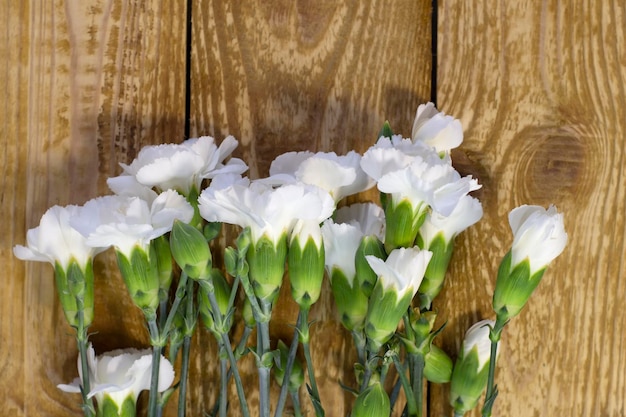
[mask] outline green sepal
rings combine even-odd
[[[432,339],[440,330],[434,333],[432,333],[437,315],[436,311],[430,311],[420,312],[417,308],[412,310],[409,319],[410,325],[417,343],[421,344],[425,341],[431,341]]]
[[[303,248],[300,244],[299,237],[296,236],[290,244],[288,252],[288,269],[291,286],[292,296],[301,309],[308,310],[320,297],[325,265],[325,253],[323,244],[318,247],[313,238],[309,236]]]
[[[378,279],[377,275],[372,269],[364,256],[372,255],[384,261],[387,257],[383,243],[375,236],[364,236],[361,240],[356,252],[355,257],[356,278],[366,296],[370,296]]]
[[[181,195],[185,196],[187,200],[190,204],[194,210],[194,214],[189,224],[193,227],[201,231],[204,220],[201,216],[199,212],[198,204],[199,192],[198,188],[194,184],[187,195],[179,190],[177,190]]]
[[[94,314],[94,280],[93,265],[91,261],[86,264],[84,269],[80,267],[76,261],[72,259],[69,264],[67,270],[64,270],[58,262],[55,263],[55,280],[58,296],[67,321],[71,327],[77,328],[81,325],[79,322],[79,311],[83,311],[83,321],[82,326],[86,328],[93,322]]]
[[[375,286],[369,301],[365,329],[370,347],[370,351],[376,351],[393,336],[399,323],[410,304],[412,299],[412,295],[411,291],[407,291],[402,297],[398,298],[398,293],[393,289],[385,289],[383,285],[379,280]]]
[[[424,376],[428,381],[441,384],[450,382],[453,366],[451,358],[441,349],[437,346],[431,344],[429,351],[425,356]]]
[[[136,404],[131,394],[119,405],[113,401],[113,400],[110,396],[105,394],[102,400],[98,402],[96,417],[136,417]]]
[[[339,269],[333,268],[331,275],[331,288],[335,302],[342,324],[350,331],[363,328],[364,323],[368,307],[368,299],[361,289],[355,278],[351,284],[345,274]]]
[[[224,263],[225,269],[228,274],[232,276],[236,276],[237,274],[238,254],[236,249],[232,247],[228,247],[224,249]]]
[[[429,308],[433,300],[439,293],[443,287],[446,274],[454,248],[454,241],[446,242],[442,233],[439,233],[433,240],[427,249],[433,253],[432,257],[427,266],[424,277],[418,291],[418,295],[420,303],[420,307]]]
[[[462,351],[454,365],[451,377],[450,394],[450,404],[456,411],[462,414],[473,409],[477,404],[483,391],[486,387],[488,378],[489,364],[488,362],[479,370],[479,359],[477,347],[475,347],[465,355]]]
[[[404,199],[397,203],[394,203],[393,199],[387,198],[385,208],[385,217],[386,221],[385,236],[385,249],[388,254],[394,249],[401,247],[408,248],[413,246],[420,227],[424,221],[428,206],[424,204],[414,207],[409,200]]]
[[[352,417],[385,417],[390,415],[391,411],[390,402],[389,398],[380,381],[377,381],[370,385],[362,392],[358,396],[354,404],[352,412]]]
[[[203,227],[203,234],[207,242],[209,242],[216,238],[219,234],[221,230],[222,226],[222,222],[210,222]]]
[[[279,340],[277,347],[280,354],[275,363],[274,372],[275,379],[278,385],[282,386],[285,370],[286,363],[287,365],[289,349],[285,343],[281,340]],[[304,382],[304,371],[301,362],[295,357],[291,371],[287,388],[289,392],[296,392],[301,387]]]
[[[183,309],[179,308],[175,313],[168,335],[170,342],[169,352],[170,356],[170,362],[174,363],[176,359],[176,354],[180,348],[183,344],[186,331],[186,326],[184,314]]]
[[[268,236],[264,236],[255,242],[251,243],[247,252],[247,258],[249,269],[249,276],[256,296],[265,303],[270,304],[276,300],[281,286],[285,270],[285,266],[287,255],[287,237],[284,233],[275,244]]]
[[[203,234],[196,228],[182,221],[176,220],[173,225],[170,238],[170,243],[172,255],[176,262],[189,277],[196,280],[207,279],[210,277],[212,266],[212,256],[207,242]]]
[[[152,240],[149,245],[154,246],[154,248],[156,255],[159,278],[159,297],[160,301],[164,301],[167,299],[173,276],[172,272],[173,268],[173,262],[170,247],[170,243],[166,235],[162,235]]]
[[[180,380],[178,383],[161,392],[158,401],[159,405],[160,405],[162,409],[167,403],[171,397],[173,393],[177,390],[179,383],[180,385]]]
[[[244,320],[245,325],[252,328],[252,327],[256,326],[256,320],[253,313],[252,308],[250,301],[247,297],[245,297],[243,302],[242,311],[242,317]]]
[[[159,303],[159,288],[160,288],[157,257],[152,246],[150,248],[150,255],[136,245],[131,251],[130,260],[121,251],[116,251],[118,267],[134,304],[144,311],[144,314],[151,314],[156,311]]]
[[[530,264],[527,258],[512,268],[511,263],[512,256],[510,250],[503,259],[500,265],[493,297],[493,308],[500,321],[504,323],[519,314],[540,282],[546,268],[539,269],[534,275],[530,276]]]
[[[280,360],[280,354],[279,350],[273,350],[265,352],[261,357],[254,349],[249,349],[255,358],[256,366],[258,370],[262,368],[267,369],[271,369],[276,362]]]

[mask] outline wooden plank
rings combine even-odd
[[[36,226],[45,210],[55,204],[83,203],[87,199],[107,192],[105,178],[119,173],[118,162],[128,162],[144,144],[182,140],[184,128],[186,3],[182,0],[171,2],[157,1],[128,2],[91,0],[75,2],[33,0],[20,2],[1,2],[0,19],[3,24],[0,46],[4,62],[0,77],[5,96],[0,114],[2,175],[0,181],[2,193],[1,206],[5,218],[0,255],[6,277],[0,303],[0,367],[3,377],[0,386],[3,408],[10,416],[63,416],[80,414],[78,396],[60,392],[55,385],[70,382],[76,375],[76,348],[71,329],[65,323],[57,301],[50,266],[14,260],[11,247],[24,243],[27,229]],[[117,274],[107,278],[113,269],[111,258],[98,260],[96,286],[98,294],[97,319],[91,330],[97,332],[91,338],[98,352],[128,345],[145,345],[147,340],[141,316],[133,313],[124,288]]]
[[[269,164],[275,156],[290,150],[334,151],[342,154],[353,148],[362,152],[372,144],[383,122],[388,118],[395,130],[409,135],[417,105],[428,100],[430,93],[430,1],[414,0],[364,2],[304,1],[273,0],[255,2],[255,7],[245,7],[238,1],[206,1],[193,3],[193,28],[191,88],[191,136],[208,134],[220,139],[231,133],[240,140],[241,147],[236,153],[249,163],[251,177],[266,176]],[[341,391],[338,382],[352,383],[354,355],[349,337],[337,323],[328,289],[312,313],[317,321],[313,328],[313,361],[318,364],[322,401],[330,416],[346,415],[353,398]],[[191,414],[203,414],[215,399],[217,375],[214,362],[210,365],[207,354],[194,363],[192,388],[194,401],[189,410]],[[273,337],[290,340],[293,330],[287,325],[294,323],[297,312],[285,296],[274,315]],[[254,393],[256,384],[255,373],[249,362],[244,373],[244,384]],[[212,344],[210,335],[200,331],[198,345]],[[237,414],[233,386],[232,415]],[[255,409],[259,399],[252,397],[251,404]]]
[[[497,265],[512,241],[506,218],[508,210],[523,203],[546,205],[553,203],[563,212],[570,241],[563,255],[551,266],[526,309],[505,329],[497,378],[500,393],[493,415],[521,416],[578,415],[619,415],[624,409],[626,354],[623,348],[626,320],[622,305],[626,292],[624,282],[625,191],[624,137],[626,132],[625,57],[626,12],[622,1],[559,2],[555,0],[506,2],[486,0],[482,1],[439,2],[437,94],[441,109],[461,118],[467,135],[457,159],[465,170],[478,176],[484,187],[479,194],[485,208],[485,219],[460,239],[446,291],[437,305],[449,322],[442,344],[453,351],[459,348],[464,329],[480,318],[492,317],[490,302]],[[439,401],[448,393],[436,389],[431,415],[450,415],[450,409]]]

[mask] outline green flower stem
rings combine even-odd
[[[228,381],[228,361],[227,357],[222,357],[225,352],[222,352],[220,362],[220,379],[221,383],[220,387],[219,410],[219,417],[227,417]],[[225,350],[223,344],[219,350]]]
[[[270,368],[263,366],[259,366],[258,370],[259,380],[260,404],[260,417],[270,417],[270,401],[269,397],[270,381]]]
[[[239,359],[245,354],[248,340],[253,330],[253,327],[245,326],[240,340],[237,346],[236,346],[234,354],[237,359]]]
[[[423,399],[423,374],[425,363],[425,359],[423,354],[419,353],[409,353],[410,361],[412,368],[412,396],[414,397],[417,407],[417,417],[422,417]],[[410,393],[407,393],[407,397],[411,395]]]
[[[89,377],[90,373],[89,369],[87,356],[88,344],[88,337],[87,328],[84,324],[84,314],[83,301],[81,297],[76,297],[76,301],[78,308],[77,316],[78,326],[76,329],[76,336],[77,344],[81,361],[82,381],[81,393],[83,405],[82,406],[85,417],[93,417],[95,413],[92,399],[86,398],[90,390],[90,384]]]
[[[459,412],[455,411],[454,413],[454,417],[463,417],[464,413]]]
[[[185,301],[185,335],[183,341],[182,359],[181,368],[181,375],[179,389],[178,417],[184,417],[186,413],[186,394],[189,368],[191,339],[195,326],[189,323],[195,323],[196,316],[196,312],[194,308],[194,280],[187,280],[186,284]]]
[[[243,417],[249,417],[250,414],[245,395],[245,393],[237,365],[237,359],[235,358],[229,336],[227,332],[221,332],[220,335],[221,341],[228,356],[230,363],[230,368],[234,378]],[[214,291],[208,291],[207,293],[213,314],[215,323],[219,323],[218,328],[220,328],[223,322],[223,318],[216,299]]]
[[[165,323],[162,329],[164,338],[167,338],[170,329],[176,313],[178,309],[180,304],[186,293],[186,285],[187,287],[188,276],[185,272],[181,272],[181,273],[175,295],[175,297]]]
[[[259,360],[258,372],[259,380],[260,406],[260,417],[270,417],[270,400],[269,396],[270,392],[270,373],[271,365],[266,365],[265,356],[270,350],[269,319],[271,315],[271,303],[261,301],[261,305],[263,317],[269,318],[265,320],[257,321],[257,330],[258,334],[257,339],[257,353]]]
[[[402,377],[399,377],[399,378],[395,383],[392,389],[390,396],[390,405],[392,412],[400,393],[400,391],[403,387],[402,381]],[[406,376],[403,377],[406,379]],[[410,383],[408,386],[410,387]],[[395,365],[395,360],[394,363]]]
[[[231,311],[234,307],[235,302],[236,302],[238,286],[239,286],[240,278],[239,276],[235,276],[232,284],[230,296],[227,309],[226,311]]]
[[[397,355],[392,355],[393,361],[398,373],[399,380],[402,385],[403,390],[405,391],[407,404],[408,416],[413,417],[417,416],[419,408],[415,398],[412,394],[412,388],[410,382],[406,375],[406,371],[404,367],[400,361]]]
[[[495,384],[495,368],[497,356],[497,350],[498,344],[501,338],[501,334],[504,327],[509,321],[503,321],[498,315],[495,325],[490,331],[491,348],[490,353],[490,357],[488,379],[484,405],[482,411],[482,417],[490,417],[492,414],[492,408],[498,393],[497,387]]]
[[[293,391],[289,393],[291,396],[294,409],[294,416],[297,417],[302,417],[300,400],[299,397],[298,391]]]
[[[362,382],[360,386],[359,392],[363,392],[369,385],[370,380],[372,375],[371,363],[377,354],[377,352],[372,351],[367,348],[367,361],[365,365],[365,370]],[[367,347],[371,344],[367,343]]]
[[[287,396],[289,385],[289,380],[297,352],[299,337],[299,327],[300,327],[304,311],[300,310],[297,320],[296,327],[289,351],[286,364],[285,364],[283,380],[277,406],[275,410],[274,417],[281,417]]]
[[[300,322],[301,326],[299,331],[302,344],[307,367],[307,371],[309,378],[313,403],[316,410],[316,417],[322,417],[325,415],[321,402],[317,384],[316,382],[314,368],[310,352],[310,337],[309,335],[308,310],[302,310],[302,319]]]
[[[190,357],[191,336],[185,336],[183,340],[182,358],[181,369],[181,375],[179,385],[178,415],[178,417],[184,417],[186,413],[186,393],[188,377]]]
[[[158,390],[158,384],[160,363],[160,359],[163,347],[161,338],[160,340],[158,325],[156,319],[156,314],[152,314],[153,318],[148,321],[151,340],[153,344],[151,382],[148,409],[148,417],[157,417],[158,413],[157,409],[158,407],[158,399],[159,395]]]
[[[355,346],[357,353],[358,360],[361,365],[365,365],[366,359],[366,338],[362,330],[353,329],[352,332],[352,336]]]
[[[168,316],[168,305],[169,301],[168,299],[164,299],[159,302],[159,325],[161,329],[165,328],[165,323]]]

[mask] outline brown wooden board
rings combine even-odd
[[[0,79],[4,97],[0,114],[1,138],[0,155],[2,174],[0,181],[3,231],[0,258],[4,268],[2,299],[0,303],[0,407],[7,416],[57,416],[80,415],[79,396],[61,392],[55,385],[70,382],[77,376],[76,361],[77,354],[73,331],[66,323],[56,298],[52,267],[47,264],[20,261],[12,255],[12,246],[25,243],[26,230],[38,225],[41,216],[51,205],[82,204],[88,199],[108,192],[105,181],[108,176],[119,174],[118,162],[129,162],[145,144],[182,140],[184,129],[186,7],[183,1],[107,2],[89,0],[85,1],[36,1],[4,2],[0,5],[2,69]],[[97,316],[91,339],[98,352],[126,346],[146,346],[147,340],[141,314],[134,311],[111,258],[99,257],[96,266]]]
[[[462,119],[467,136],[456,160],[464,162],[461,168],[478,176],[483,187],[479,194],[485,209],[485,218],[460,238],[445,292],[435,306],[447,315],[449,326],[443,337],[443,345],[451,351],[459,349],[463,331],[477,319],[493,317],[489,307],[498,264],[512,240],[507,220],[507,211],[520,204],[556,205],[564,214],[569,241],[564,253],[549,267],[539,288],[524,311],[504,331],[496,381],[501,392],[493,413],[497,416],[615,416],[623,413],[626,366],[624,348],[626,318],[622,306],[626,292],[623,280],[625,190],[624,137],[626,122],[624,85],[626,72],[625,39],[626,16],[623,1],[589,1],[573,2],[543,1],[440,1],[438,11],[438,66],[437,95],[440,108]],[[432,416],[450,415],[449,408],[440,402],[448,387],[434,390]]]
[[[430,98],[431,46],[431,1],[262,1],[250,8],[239,1],[206,1],[193,3],[191,74],[191,136],[212,135],[220,139],[231,133],[241,142],[237,153],[249,164],[251,178],[267,177],[270,161],[281,153],[294,150],[331,151],[341,154],[353,149],[362,152],[373,144],[384,121],[389,120],[395,130],[409,136],[417,106]],[[349,334],[338,324],[328,286],[312,313],[312,357],[319,371],[317,377],[323,403],[329,417],[347,415],[353,395],[342,391],[339,382],[354,384],[353,367],[356,358]],[[192,372],[194,396],[189,409],[192,414],[204,413],[217,395],[218,374],[215,360],[207,355],[196,358]],[[272,336],[290,342],[298,310],[290,299],[288,283],[284,283],[280,302],[273,315]],[[244,366],[244,385],[251,388],[250,404],[253,410],[258,408],[256,373],[251,355]],[[213,345],[212,336],[201,330],[194,348]],[[310,416],[313,411],[304,388],[300,394]],[[231,384],[231,406],[237,410],[235,386]],[[370,193],[362,198],[377,199],[376,193]],[[230,229],[230,240],[237,231]]]

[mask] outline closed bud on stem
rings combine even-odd
[[[207,279],[211,276],[212,260],[211,253],[207,242],[203,234],[196,228],[186,223],[179,221],[175,221],[172,230],[170,239],[171,251],[174,258],[183,271],[191,278],[198,280]]]
[[[439,293],[443,287],[445,277],[454,247],[454,241],[446,242],[442,233],[432,240],[432,241],[427,249],[433,253],[433,255],[428,265],[422,282],[418,291],[420,307],[427,309],[431,306],[433,300]]]
[[[496,323],[491,320],[483,320],[473,325],[466,333],[462,349],[455,363],[452,373],[450,391],[450,402],[456,413],[462,415],[471,410],[476,406],[483,391],[487,385],[491,352],[491,346],[490,333],[491,329]]]
[[[550,206],[547,210],[541,207],[524,205],[513,209],[509,215],[509,222],[514,235],[514,239],[511,249],[503,259],[499,269],[493,299],[493,308],[501,322],[505,322],[519,314],[538,285],[548,265],[564,250],[568,237],[564,230],[563,216],[557,212],[555,206]]]
[[[232,315],[228,317],[227,316],[231,290],[230,286],[220,271],[214,268],[211,272],[209,280],[204,280],[200,282],[199,300],[199,312],[204,324],[210,331],[214,333],[219,340],[222,333],[227,333],[232,325]],[[223,323],[215,323],[213,311],[209,298],[209,292],[213,292],[215,296],[221,315]]]
[[[352,413],[352,417],[385,417],[390,415],[391,411],[389,398],[380,381],[375,381],[362,392],[358,396],[355,402]]]

